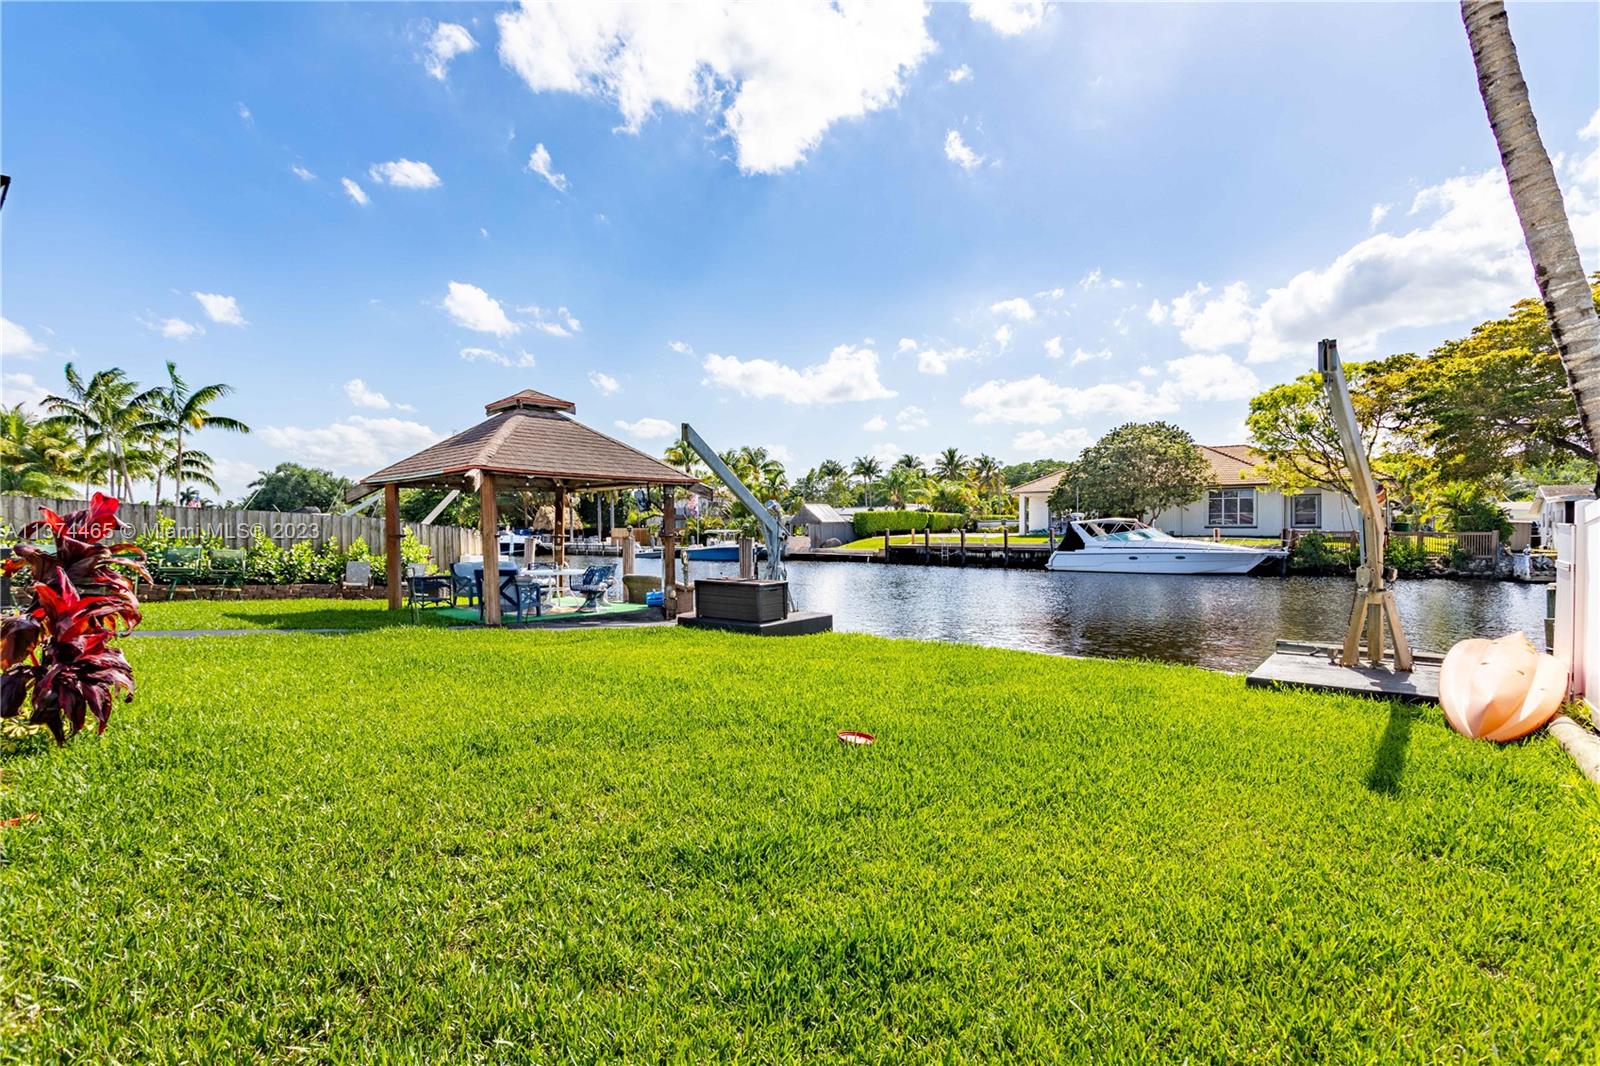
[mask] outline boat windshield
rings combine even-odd
[[[1163,531],[1129,520],[1103,520],[1085,524],[1090,532],[1098,538],[1103,540],[1124,543],[1128,542],[1162,540],[1172,539]]]

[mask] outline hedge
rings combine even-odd
[[[865,537],[883,533],[921,532],[926,529],[932,532],[943,532],[962,528],[968,521],[968,516],[958,513],[899,510],[857,512],[852,519],[856,537]]]

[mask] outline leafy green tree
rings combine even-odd
[[[1314,372],[1268,389],[1251,400],[1247,423],[1252,445],[1263,457],[1257,468],[1275,487],[1290,493],[1312,485],[1350,494],[1352,490],[1342,448],[1319,373]],[[1388,472],[1379,455],[1391,455],[1389,466],[1399,465],[1400,457],[1415,450],[1412,443],[1413,420],[1406,406],[1416,357],[1408,354],[1371,362],[1345,364],[1345,374],[1369,462],[1377,470]]]
[[[1446,478],[1475,480],[1502,475],[1512,469],[1575,458],[1592,463],[1596,457],[1581,420],[1544,306],[1532,299],[1517,302],[1509,316],[1480,324],[1467,337],[1440,345],[1427,359],[1416,362],[1403,384],[1407,397],[1407,410],[1422,441],[1436,457]],[[1591,290],[1596,306],[1600,308],[1600,285]]]
[[[978,501],[976,491],[966,482],[958,480],[935,480],[929,488],[926,499],[929,507],[933,512],[969,514],[976,508]]]
[[[1002,467],[1001,475],[1004,487],[1009,488],[1031,481],[1066,468],[1070,464],[1067,460],[1053,459],[1041,459],[1028,462],[1011,464]]]
[[[1434,519],[1443,530],[1454,532],[1475,532],[1498,531],[1504,538],[1512,533],[1511,525],[1500,505],[1481,484],[1468,482],[1453,482],[1441,486],[1429,501],[1428,516]]]
[[[307,467],[291,462],[282,462],[271,471],[265,472],[248,486],[251,491],[245,502],[249,509],[261,510],[294,511],[310,506],[326,511],[335,510],[343,504],[346,491],[352,487],[353,482],[324,469]]]
[[[1187,432],[1166,422],[1127,423],[1108,432],[1071,464],[1048,502],[1054,513],[1067,513],[1078,509],[1098,515],[1117,515],[1145,519],[1165,509],[1194,501],[1204,494],[1212,476],[1209,464]]]
[[[1006,486],[1002,474],[1002,467],[997,458],[987,454],[981,454],[971,461],[969,473],[975,488],[983,497],[997,497],[1003,495]]]
[[[920,470],[913,466],[897,461],[888,471],[881,483],[891,504],[898,508],[913,502],[924,502],[927,495],[927,478]]]

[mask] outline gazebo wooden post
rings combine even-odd
[[[480,531],[483,543],[482,600],[483,621],[486,626],[500,626],[502,617],[499,583],[498,520],[495,476],[491,471],[481,471],[479,484],[480,506]]]
[[[402,607],[402,569],[401,548],[403,534],[400,525],[399,502],[399,484],[391,483],[384,486],[384,520],[385,576],[388,609],[397,610]]]
[[[555,565],[558,570],[564,568],[566,553],[565,549],[567,494],[564,486],[558,483],[555,485],[553,532],[553,552]]]
[[[674,492],[672,486],[665,484],[662,488],[662,523],[661,528],[663,579],[663,602],[668,618],[676,615],[676,556],[677,540]]]

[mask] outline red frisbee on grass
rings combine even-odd
[[[874,743],[875,737],[869,733],[851,730],[837,732],[837,739],[842,743],[853,746],[866,746]]]

